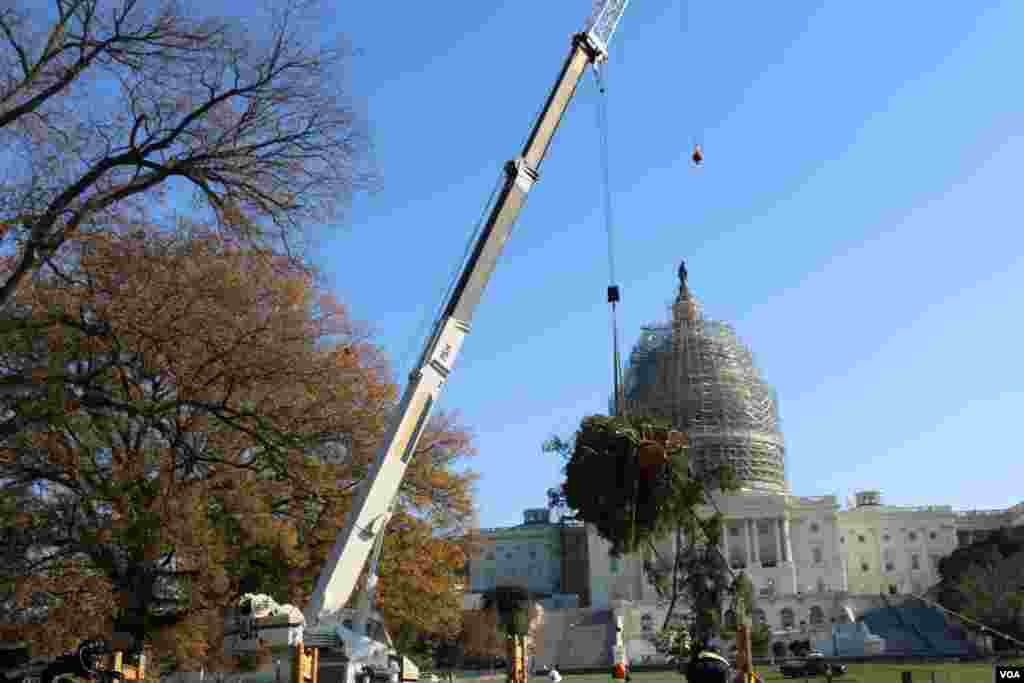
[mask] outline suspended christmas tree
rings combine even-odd
[[[567,460],[562,491],[567,506],[577,511],[577,518],[594,525],[599,535],[611,543],[613,556],[631,553],[665,536],[679,526],[680,520],[694,516],[697,507],[706,503],[708,490],[729,488],[734,484],[730,469],[722,468],[710,473],[692,473],[686,451],[686,439],[684,434],[657,420],[635,417],[590,416],[585,418],[571,443],[554,438],[545,445],[545,450],[560,452]]]

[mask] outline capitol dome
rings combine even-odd
[[[779,429],[778,403],[774,390],[761,379],[751,352],[728,323],[705,318],[700,303],[689,291],[684,263],[679,270],[679,291],[672,308],[672,323],[642,327],[641,337],[631,353],[624,380],[625,405],[629,412],[668,419],[677,428],[686,432],[690,442],[690,457],[698,471],[725,463],[733,464],[743,489],[786,494],[788,488],[784,465],[784,441]]]

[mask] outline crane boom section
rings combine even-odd
[[[419,360],[390,423],[384,444],[365,485],[359,491],[354,505],[319,576],[311,602],[306,611],[307,624],[314,625],[328,619],[346,606],[373,547],[375,535],[382,532],[390,505],[396,494],[438,397],[468,332],[470,323],[499,257],[538,173],[538,169],[587,65],[605,59],[607,42],[629,0],[602,0],[588,24],[588,32],[575,36],[569,55],[519,158],[505,164],[506,178],[486,222],[437,325]]]
[[[621,17],[625,10],[629,0],[595,0],[593,11],[586,24],[586,33],[597,49],[606,55],[608,45]]]

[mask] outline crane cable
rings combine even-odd
[[[607,250],[609,269],[609,285],[607,289],[607,296],[610,307],[613,354],[612,360],[613,370],[614,412],[616,417],[623,417],[625,413],[623,390],[623,377],[621,359],[619,348],[619,330],[617,320],[617,304],[620,300],[620,290],[616,282],[614,238],[614,220],[611,195],[608,132],[607,95],[606,74],[602,74],[599,65],[595,64],[593,71],[598,88],[597,123],[600,137],[599,146],[603,191],[603,206],[607,239]]]
[[[617,319],[617,304],[620,300],[620,292],[615,275],[614,221],[610,181],[610,174],[607,96],[607,75],[602,73],[599,65],[595,63],[593,71],[598,89],[597,123],[600,137],[599,148],[602,176],[604,217],[607,236],[607,249],[609,269],[609,283],[607,294],[611,317],[613,381],[614,399],[614,417],[622,418],[626,416],[624,401],[623,372],[619,347],[619,329]],[[636,523],[640,483],[638,455],[634,455],[635,460],[632,464],[634,469],[634,488],[632,497],[629,544],[631,548],[636,538]]]

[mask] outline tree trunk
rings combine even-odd
[[[679,567],[682,550],[682,534],[681,527],[676,526],[675,549],[675,553],[672,572],[672,579],[671,596],[669,605],[662,628],[663,630],[668,627],[671,622],[671,618],[679,598],[680,590],[678,579]]]
[[[506,638],[507,648],[507,679],[508,683],[528,683],[528,675],[525,658],[526,654],[525,640],[525,636],[516,635]]]

